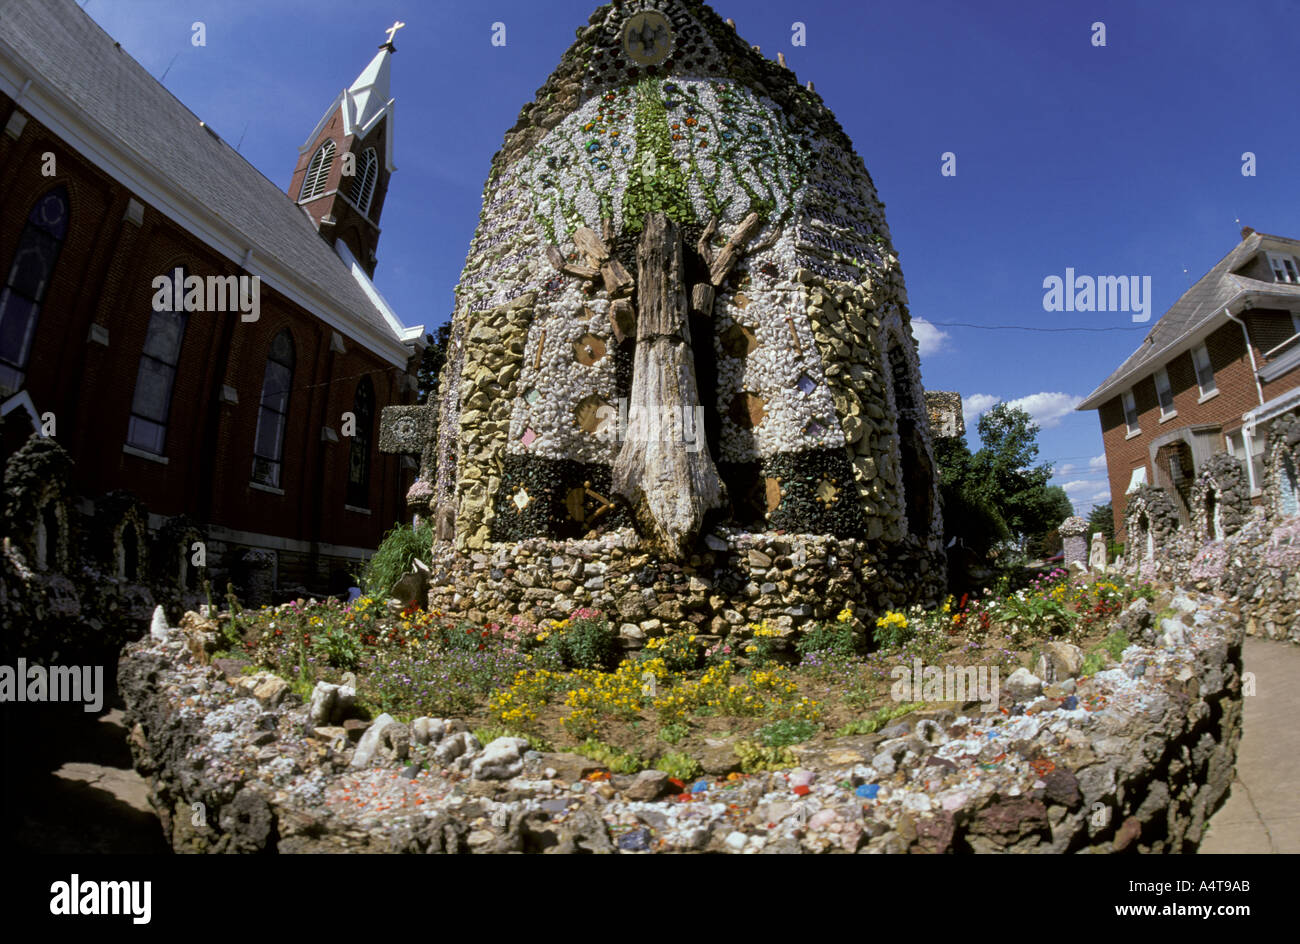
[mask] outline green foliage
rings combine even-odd
[[[440,374],[446,359],[451,326],[449,321],[438,328],[436,335],[431,334],[426,337],[427,345],[422,355],[417,377],[418,384],[417,403],[423,405],[436,399],[439,387]]]
[[[1088,516],[1089,534],[1100,532],[1104,535],[1109,546],[1115,540],[1113,509],[1111,501],[1093,507]]]
[[[548,646],[559,658],[565,667],[584,669],[611,669],[617,664],[620,654],[620,647],[617,634],[610,622],[598,617],[574,618],[567,626],[552,631],[546,641]]]
[[[682,752],[669,752],[660,756],[655,762],[654,767],[674,778],[684,781],[690,781],[702,775],[703,770],[700,764],[693,758]]]
[[[633,774],[645,769],[646,765],[639,757],[593,738],[589,738],[576,748],[576,752],[606,767],[611,773],[624,774]]]
[[[1034,465],[1038,455],[1037,428],[1027,412],[1000,402],[981,417],[977,426],[982,447],[973,454],[962,440],[941,440],[935,445],[948,537],[958,536],[976,553],[986,553],[1009,534],[1017,539],[1040,538],[1074,512],[1062,488],[1047,485],[1052,473],[1049,464]]]
[[[867,718],[848,723],[836,731],[836,737],[873,734],[881,728],[887,726],[891,721],[924,707],[924,702],[904,702],[896,705],[883,707]]]
[[[667,636],[651,638],[638,655],[639,660],[646,661],[655,658],[662,658],[668,670],[672,672],[685,672],[692,671],[700,667],[704,660],[704,650],[692,634],[674,633]]]
[[[1003,623],[1011,623],[1028,634],[1029,638],[1039,638],[1050,635],[1060,635],[1069,631],[1076,619],[1075,614],[1059,601],[1036,593],[1023,592],[1007,596],[1000,604],[995,619]]]
[[[387,598],[394,585],[406,574],[412,572],[412,561],[417,557],[427,558],[430,554],[433,540],[432,525],[425,520],[417,530],[406,524],[398,524],[386,534],[382,542],[361,573],[356,576],[364,593],[381,599]]]
[[[1097,646],[1087,654],[1080,670],[1080,676],[1089,676],[1103,670],[1112,662],[1119,662],[1125,649],[1129,646],[1130,642],[1122,630],[1115,630]]]
[[[769,747],[782,747],[807,741],[816,734],[820,726],[811,721],[800,719],[783,719],[768,724],[759,729],[755,735],[760,743]]]
[[[689,731],[688,725],[679,722],[675,722],[664,725],[660,730],[659,735],[660,739],[671,745],[675,745],[688,735]]]
[[[787,746],[776,747],[763,745],[749,741],[738,741],[733,746],[734,752],[741,762],[743,772],[750,773],[788,768],[796,765],[797,761],[794,755]]]
[[[835,656],[846,657],[854,654],[854,642],[851,623],[835,621],[819,623],[805,633],[795,647],[802,658],[813,652],[829,653]]]
[[[673,151],[668,119],[660,83],[653,79],[645,79],[638,84],[636,113],[633,120],[639,164],[629,168],[629,179],[623,198],[624,233],[640,232],[648,213],[663,212],[677,224],[695,223],[696,219],[685,174]]]
[[[362,644],[356,633],[346,626],[335,624],[326,626],[314,641],[314,650],[333,667],[344,670],[352,670],[356,668],[362,655]]]

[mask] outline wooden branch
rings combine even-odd
[[[588,266],[583,266],[578,264],[565,262],[560,268],[561,272],[565,274],[587,280],[593,280],[602,273],[596,268]]]
[[[691,300],[691,307],[693,311],[707,317],[711,315],[715,294],[715,288],[709,283],[697,283],[692,287]]]
[[[697,242],[697,250],[706,265],[711,266],[714,256],[711,240],[718,230],[718,217],[713,215]]]
[[[621,343],[628,338],[635,338],[637,321],[635,308],[629,299],[616,299],[610,304],[609,315],[612,329],[617,341]]]
[[[612,469],[613,491],[630,504],[641,532],[649,536],[670,559],[684,560],[692,551],[707,513],[726,506],[726,491],[709,452],[697,438],[690,446],[685,441],[683,415],[698,416],[701,409],[691,344],[680,230],[662,212],[649,216],[637,250],[638,313],[636,349],[626,437]]]
[[[590,265],[598,269],[609,257],[609,251],[606,245],[596,233],[589,228],[583,226],[577,228],[573,237],[576,246],[587,258]]]
[[[721,285],[743,253],[744,248],[760,227],[760,218],[756,212],[751,212],[739,225],[717,257],[710,265],[710,280],[715,287]]]
[[[635,281],[617,259],[611,258],[600,267],[599,273],[603,278],[606,291],[613,298],[630,295],[635,287]]]

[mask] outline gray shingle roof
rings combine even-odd
[[[1287,244],[1300,250],[1300,241],[1258,233],[1251,233],[1180,297],[1168,311],[1154,324],[1139,347],[1100,385],[1078,406],[1078,410],[1094,409],[1161,365],[1165,355],[1181,341],[1220,315],[1230,301],[1245,291],[1300,297],[1300,286],[1261,281],[1232,273],[1254,259],[1263,242]]]
[[[0,39],[34,67],[34,84],[51,88],[97,122],[117,147],[135,154],[172,187],[186,192],[256,247],[255,260],[270,256],[333,301],[335,318],[342,317],[355,340],[373,349],[377,343],[391,352],[401,339],[353,277],[349,269],[317,231],[311,220],[290,198],[234,150],[200,124],[200,120],[119,46],[73,0],[14,0],[0,6]]]

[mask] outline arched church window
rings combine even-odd
[[[296,357],[291,333],[285,328],[273,340],[268,357],[260,402],[255,442],[252,478],[254,482],[271,487],[280,487],[284,440]]]
[[[333,163],[336,151],[336,144],[331,140],[327,140],[317,151],[310,162],[305,176],[300,194],[300,202],[314,198],[324,193]]]
[[[346,504],[362,508],[369,508],[369,485],[371,442],[374,408],[374,396],[373,385],[369,378],[363,378],[358,384],[354,398],[355,431],[351,439]]]
[[[20,236],[4,287],[0,292],[0,393],[12,393],[22,388],[39,311],[51,280],[53,270],[68,228],[69,204],[66,188],[59,186],[49,191],[35,202]]]
[[[362,153],[352,184],[351,195],[352,201],[363,214],[368,218],[376,187],[379,161],[374,148],[366,148]]]
[[[151,316],[141,356],[130,416],[127,439],[129,445],[160,456],[165,454],[166,433],[177,368],[187,322],[186,311],[165,311],[155,310]],[[188,273],[180,268],[182,283]]]

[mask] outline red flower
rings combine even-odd
[[[811,792],[811,788],[808,785],[802,784],[793,788],[794,793],[799,796],[806,796]]]

